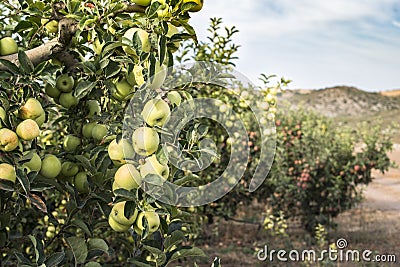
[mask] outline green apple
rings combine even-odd
[[[138,215],[138,211],[135,209],[133,213],[129,218],[125,217],[125,215],[124,213],[126,201],[122,201],[124,202],[119,202],[114,205],[109,216],[116,222],[119,224],[126,226],[130,226],[129,227],[134,224]]]
[[[62,92],[67,93],[73,92],[72,91],[74,86],[74,82],[75,82],[73,77],[68,75],[69,74],[63,74],[59,76],[58,76],[56,80],[56,88]]]
[[[167,76],[167,66],[163,64],[162,66],[158,60],[155,65],[155,73],[153,77],[151,77],[150,82],[147,87],[150,89],[155,90],[160,88],[163,84]]]
[[[6,117],[7,113],[6,115],[6,112],[3,107],[0,107],[0,130],[3,126],[3,121],[5,121]]]
[[[133,147],[136,153],[142,156],[148,156],[152,154],[157,151],[160,142],[158,133],[153,129],[148,127],[141,127],[137,129],[133,133],[132,137],[132,141]]]
[[[38,172],[40,171],[42,162],[40,157],[37,153],[33,153],[32,158],[27,162],[23,164],[23,167],[29,172]],[[24,155],[28,154],[29,152],[30,151],[26,152],[25,151]]]
[[[148,6],[151,4],[151,0],[131,0],[131,2],[138,5],[147,7]]]
[[[108,131],[108,130],[106,126],[102,124],[97,124],[93,127],[92,132],[92,136],[95,140],[100,141],[107,135]]]
[[[44,112],[42,115],[35,119],[34,119],[40,128],[42,125],[43,125],[46,120],[46,115]]]
[[[114,231],[119,232],[124,232],[129,231],[127,230],[131,227],[129,226],[124,225],[117,223],[110,215],[108,221],[108,222],[110,226]]]
[[[62,164],[61,173],[62,175],[67,177],[71,177],[77,175],[79,171],[79,167],[76,163],[72,162],[65,162]]]
[[[76,188],[78,192],[86,194],[90,193],[89,192],[89,183],[87,178],[87,174],[84,172],[79,172],[75,177],[74,182],[75,188]]]
[[[0,128],[0,150],[4,152],[8,152],[12,151],[18,147],[18,137],[16,133],[6,128],[2,128],[1,130]]]
[[[140,174],[143,178],[148,174],[155,174],[160,176],[165,180],[167,180],[169,176],[169,169],[168,165],[159,164],[161,163],[157,160],[156,154],[151,156],[147,158],[146,158],[145,162],[140,168]]]
[[[67,135],[64,139],[63,144],[64,150],[67,152],[72,152],[76,151],[76,150],[81,144],[81,139],[75,136],[71,135]]]
[[[92,123],[88,123],[84,125],[83,125],[82,129],[82,133],[85,138],[92,138],[92,133],[93,129],[97,124],[94,122],[90,122]]]
[[[115,84],[117,98],[122,100],[126,100],[127,97],[134,92],[134,87],[125,79],[123,79]]]
[[[12,165],[5,163],[1,163],[0,166],[0,179],[2,179],[10,181],[14,183],[15,183],[16,179],[16,173],[15,169]]]
[[[5,37],[0,40],[0,56],[4,56],[14,54],[18,52],[18,46],[14,39],[13,39],[10,37]]]
[[[152,99],[146,103],[141,114],[143,117],[145,122],[150,126],[157,126],[162,127],[169,118],[171,113],[170,109],[167,103],[161,99]]]
[[[59,97],[61,93],[61,91],[49,84],[46,84],[45,89],[46,94],[51,97],[54,98],[59,98]]]
[[[160,5],[157,11],[157,14],[158,18],[162,19],[165,18],[170,18],[172,15],[170,11],[169,10],[169,6],[166,2],[165,0],[152,0],[152,4],[153,3],[157,2],[161,4]]]
[[[132,159],[134,156],[134,151],[132,146],[127,139],[120,139],[118,143],[116,139],[109,144],[108,149],[108,154],[111,160],[113,161],[114,165],[119,166],[126,163],[126,159]]]
[[[140,174],[134,165],[130,164],[125,164],[119,168],[115,174],[112,189],[114,191],[118,189],[125,189],[129,191],[130,190],[139,188],[140,185],[142,180]]]
[[[29,98],[25,103],[20,109],[18,113],[20,118],[24,119],[35,119],[39,117],[44,114],[44,111],[41,104],[38,100],[33,98]]]
[[[173,104],[177,106],[179,106],[181,104],[182,100],[182,98],[179,92],[175,91],[172,91],[167,94],[167,96],[168,100]]]
[[[58,21],[54,20],[52,20],[46,24],[45,27],[48,33],[57,33],[58,31],[58,23],[59,25]]]
[[[154,211],[144,211],[140,213],[139,214],[137,218],[136,223],[137,228],[140,232],[140,233],[145,229],[143,220],[146,219],[149,231],[149,233],[153,233],[157,231],[160,225],[160,219],[158,214]]]
[[[73,96],[72,92],[68,92],[70,93],[61,93],[60,97],[59,98],[59,102],[63,107],[68,109],[72,107],[77,105],[79,101],[76,97]]]
[[[93,51],[96,53],[94,54],[100,55],[105,44],[104,40],[101,44],[99,38],[96,37],[94,40],[93,45],[92,43]]]
[[[40,135],[40,130],[38,125],[35,120],[30,119],[28,119],[23,121],[17,126],[16,131],[17,135],[22,139],[28,141],[32,140],[36,138]]]
[[[127,30],[123,36],[122,43],[124,44],[123,49],[127,54],[135,56],[136,54],[135,50],[130,47],[132,41],[135,33],[137,33],[141,42],[142,50],[142,51],[147,53],[150,52],[151,48],[151,44],[149,38],[149,33],[146,31],[142,29],[138,28],[131,28]]]
[[[88,100],[87,103],[88,111],[89,109],[88,117],[91,118],[96,115],[100,115],[101,111],[101,108],[99,102],[96,100]]]
[[[48,155],[42,160],[42,164],[40,172],[41,175],[47,178],[54,178],[58,176],[61,172],[62,166],[60,161],[56,156],[52,155]]]
[[[189,9],[190,12],[197,12],[201,10],[203,6],[204,1],[202,0],[183,0],[183,4],[191,2],[196,2],[194,3],[198,4]]]

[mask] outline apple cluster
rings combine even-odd
[[[0,116],[2,123],[0,123],[0,151],[7,152],[11,152],[15,150],[21,151],[26,159],[23,164],[23,168],[27,173],[32,172],[40,172],[41,175],[47,178],[55,178],[61,170],[61,161],[55,156],[50,154],[45,156],[43,160],[41,158],[35,151],[30,149],[24,150],[25,144],[34,140],[40,135],[40,127],[45,123],[46,117],[45,112],[40,102],[34,98],[29,98],[19,109],[11,114],[7,114],[7,111],[2,107],[0,107]],[[0,172],[0,178],[16,183],[16,174],[15,167],[7,163],[1,163]],[[9,116],[17,116],[17,121],[21,121],[17,125],[15,131],[11,129],[2,126],[7,126],[5,122]]]

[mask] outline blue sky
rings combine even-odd
[[[364,90],[373,91],[400,89],[400,0],[254,0],[205,0],[204,8],[200,13],[193,13],[191,21],[197,32],[200,40],[205,40],[210,17],[223,17],[224,25],[229,27],[235,25],[240,31],[235,38],[235,42],[241,45],[238,55],[237,70],[244,74],[254,83],[259,84],[258,78],[260,73],[275,74],[293,80],[289,88],[318,89],[338,85],[354,86]]]

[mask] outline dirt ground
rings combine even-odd
[[[386,174],[374,173],[375,180],[367,187],[363,189],[365,198],[357,207],[342,214],[336,220],[338,226],[336,230],[331,230],[327,238],[327,247],[341,238],[347,239],[348,249],[369,250],[376,254],[385,254],[396,255],[396,263],[338,263],[327,265],[312,263],[305,265],[294,263],[263,262],[257,259],[257,250],[267,245],[272,249],[278,249],[290,247],[298,249],[310,249],[312,245],[310,243],[311,239],[301,228],[289,227],[287,237],[279,236],[272,237],[256,224],[247,224],[222,220],[216,224],[218,228],[210,239],[201,241],[199,245],[207,254],[209,258],[200,263],[199,266],[210,266],[210,262],[216,257],[221,258],[222,267],[253,266],[400,266],[400,168],[391,168]],[[246,210],[242,216],[254,218],[260,217],[260,207],[256,206]],[[394,150],[389,157],[400,166],[400,145],[396,145]],[[185,264],[182,266],[190,266]]]

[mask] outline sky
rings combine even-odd
[[[234,37],[234,42],[241,46],[237,55],[236,70],[248,77],[254,84],[261,85],[259,79],[261,72],[268,75],[273,74],[293,80],[288,88],[295,89],[320,89],[340,85],[352,86],[368,91],[380,91],[396,89],[400,89],[400,0],[260,0],[205,0],[203,9],[197,13],[192,13],[191,23],[197,32],[199,40],[205,41],[210,20],[212,17],[222,18],[225,26],[229,27],[236,26],[240,32]]]

